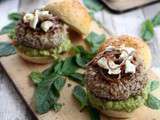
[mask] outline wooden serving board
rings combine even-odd
[[[64,104],[64,105],[61,110],[57,113],[56,113],[53,111],[51,111],[45,114],[41,115],[37,114],[35,110],[34,101],[34,92],[35,88],[32,82],[28,77],[29,74],[33,71],[42,71],[50,65],[38,65],[27,62],[20,58],[20,57],[16,55],[12,55],[8,57],[4,57],[0,59],[1,64],[6,71],[9,76],[10,77],[12,82],[14,82],[15,85],[17,89],[24,99],[27,104],[39,120],[86,120],[90,120],[88,113],[86,111],[82,112],[80,112],[80,109],[78,104],[74,99],[72,96],[72,91],[76,83],[73,82],[69,80],[67,80],[67,82],[61,93],[61,96],[59,102]],[[135,111],[135,117],[129,120],[160,120],[160,111],[155,111],[145,107],[141,107],[141,108]],[[150,79],[154,79],[159,80],[158,77],[155,76],[153,72],[150,72]],[[5,41],[10,41],[4,36],[0,36],[0,41],[4,40]],[[102,120],[114,120],[110,118],[108,118],[102,115]],[[160,97],[160,92],[156,91],[155,94]],[[70,83],[71,85],[71,86],[69,85]]]

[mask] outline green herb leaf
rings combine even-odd
[[[73,48],[76,53],[77,54],[86,52],[87,51],[83,48],[84,47],[79,45]]]
[[[77,73],[73,73],[73,74],[68,75],[68,77],[81,85],[84,86],[85,84],[84,74]]]
[[[99,0],[83,0],[83,2],[86,6],[88,8],[91,10],[96,12],[102,10],[104,6],[103,5]]]
[[[158,12],[158,13],[152,20],[153,25],[155,26],[160,25],[160,12]]]
[[[86,93],[84,89],[80,86],[76,86],[73,91],[73,95],[75,98],[80,104],[81,109],[85,108],[88,104],[87,102],[88,102],[87,94]]]
[[[57,91],[59,91],[64,87],[65,83],[65,79],[61,76],[60,76],[56,79],[55,79],[54,83],[54,87],[55,87]]]
[[[0,42],[0,57],[5,56],[11,55],[16,53],[16,49],[15,48],[12,44],[5,42]]]
[[[15,29],[14,29],[10,31],[8,35],[8,36],[11,40],[15,40],[16,38],[16,34]]]
[[[154,95],[149,94],[148,97],[147,101],[146,101],[145,105],[150,108],[153,109],[157,110],[160,109],[160,100],[153,96]]]
[[[84,53],[80,54],[77,54],[76,57],[76,62],[80,67],[85,68],[87,63],[93,58],[93,55],[88,53]]]
[[[63,105],[60,103],[55,103],[50,107],[56,112],[57,112],[61,109]]]
[[[43,79],[44,76],[39,72],[32,72],[29,76],[32,81],[36,84],[40,83]]]
[[[55,61],[53,65],[50,67],[44,70],[42,73],[44,76],[49,76],[56,73],[56,74],[60,74],[62,68],[63,62],[58,60],[56,61]]]
[[[13,31],[14,30],[17,23],[15,22],[13,22],[9,24],[2,28],[0,32],[0,35],[9,33]]]
[[[36,103],[36,108],[37,112],[41,114],[44,113],[48,112],[53,106],[56,102],[57,104],[57,101],[60,95],[58,90],[60,90],[61,89],[63,85],[61,84],[65,84],[62,81],[58,83],[54,81],[57,81],[55,80],[59,79],[59,75],[54,74],[54,75],[46,77],[45,78],[44,80],[39,83],[37,88],[36,91],[35,95],[36,101],[35,99]]]
[[[17,22],[21,19],[22,15],[19,13],[14,13],[16,12],[10,14],[9,13],[8,18],[13,21],[1,29],[0,34],[0,35],[4,34],[8,34],[8,35],[11,39],[15,39],[16,37],[15,33],[15,29]]]
[[[90,115],[91,120],[100,120],[100,113],[97,109],[93,108],[90,104],[90,106],[88,106],[88,110]]]
[[[77,54],[75,60],[76,58],[76,62],[79,67],[85,68],[87,63],[93,58],[94,54],[91,53],[87,51],[81,46],[76,46],[74,49]]]
[[[54,71],[55,73],[62,74],[62,67],[64,63],[64,61],[57,61],[54,67]]]
[[[11,13],[8,15],[8,17],[11,21],[12,20],[17,21],[21,19],[22,17],[23,16],[19,13],[15,12]]]
[[[52,65],[52,66],[44,70],[42,73],[44,76],[48,76],[52,74],[53,72],[54,74],[54,66],[56,65]]]
[[[91,32],[87,37],[85,40],[87,42],[91,49],[92,53],[96,53],[102,43],[105,41],[106,37],[105,35],[99,35],[94,32]]]
[[[155,90],[160,86],[160,82],[155,80],[154,80],[150,82],[150,91],[154,91]]]
[[[62,74],[64,75],[68,75],[74,73],[75,73],[75,72],[78,68],[78,67],[75,61],[75,57],[68,57],[70,58],[66,58],[63,64],[62,69]]]
[[[142,25],[141,32],[141,37],[142,37],[144,41],[149,41],[153,38],[154,34],[154,28],[153,30],[154,27],[151,21],[150,20],[146,20]]]

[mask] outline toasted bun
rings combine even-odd
[[[117,111],[108,110],[106,111],[100,110],[102,114],[103,114],[111,118],[114,118],[118,120],[119,119],[128,119],[126,120],[133,118],[134,118],[137,113],[142,111],[144,107],[144,105],[140,107],[131,112]]]
[[[56,15],[62,20],[69,25],[74,29],[79,32],[85,35],[87,35],[89,33],[90,29],[91,22],[91,18],[88,13],[84,6],[79,2],[79,0],[50,0],[47,4],[44,9],[49,11],[53,14]]]
[[[53,62],[53,58],[47,57],[31,57],[26,55],[18,50],[17,49],[17,54],[25,60],[32,63],[41,64],[47,64]]]
[[[125,44],[125,46],[132,47],[136,49],[137,55],[139,55],[143,61],[145,66],[145,69],[148,70],[150,68],[151,64],[151,62],[152,58],[150,49],[148,45],[139,38],[134,37],[126,35],[122,35],[124,36],[112,37],[110,38],[101,46],[100,51],[103,51],[107,46],[111,45],[115,46],[119,46]]]
[[[103,114],[111,118],[124,119],[132,118],[133,116],[133,112],[129,113],[128,112],[124,112],[120,111],[122,112],[117,111],[113,111],[109,110],[106,111],[100,110],[102,114]]]

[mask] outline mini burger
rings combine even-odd
[[[28,13],[24,14],[22,20],[17,24],[16,29],[16,46],[18,54],[26,60],[36,63],[48,63],[54,60],[55,59],[59,58],[60,55],[65,52],[69,51],[71,47],[71,43],[68,37],[67,32],[67,27],[58,17],[51,14],[50,13],[49,11],[40,10],[36,10],[32,13]]]
[[[147,84],[148,78],[146,73],[151,60],[150,56],[150,51],[147,45],[137,38],[132,37],[128,36],[119,36],[121,37],[110,38],[107,42],[102,45],[98,54],[88,63],[87,68],[86,74],[87,86],[88,95],[90,103],[96,108],[106,115],[110,117],[117,118],[129,118],[136,109],[144,105],[146,98],[147,100],[148,93],[147,88]],[[142,52],[147,51],[142,56]]]
[[[41,10],[36,10],[32,13],[28,13],[24,14],[22,20],[17,24],[16,29],[16,41],[15,45],[17,49],[17,53],[23,58],[28,61],[35,63],[48,63],[54,60],[59,58],[64,53],[68,52],[72,46],[68,36],[67,28],[70,28],[74,30],[79,32],[81,34],[86,35],[90,32],[91,19],[86,9],[81,5],[79,1],[75,0],[56,0],[54,1],[48,2],[45,7]],[[74,9],[77,8],[79,9]]]

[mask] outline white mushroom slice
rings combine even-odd
[[[35,14],[35,15],[32,21],[30,21],[30,27],[34,28],[32,29],[36,29],[36,28],[38,21],[38,14]]]
[[[132,64],[128,59],[125,64],[125,73],[135,73],[136,69],[136,65]]]
[[[121,73],[121,71],[119,65],[115,64],[114,62],[110,60],[109,62],[110,67],[109,68],[106,58],[102,57],[102,58],[98,60],[97,64],[101,67],[105,69],[109,70],[108,73],[108,74],[112,74],[116,75]],[[117,68],[115,69],[110,69],[111,66],[111,68]]]
[[[41,16],[51,15],[49,13],[49,12],[50,11],[39,11],[38,15]]]
[[[97,62],[98,66],[99,66],[105,69],[108,69],[107,61],[105,57],[100,58]]]
[[[48,19],[52,17],[52,14],[49,14],[49,11],[36,11],[37,15],[38,13],[39,19],[43,20],[44,19]]]
[[[26,23],[32,21],[33,21],[34,17],[34,15],[30,13],[26,13],[23,18],[23,21]]]
[[[121,55],[120,55],[120,58],[124,59],[128,57],[128,55],[130,55],[132,52],[135,52],[135,49],[131,47],[123,47],[122,50],[125,50],[125,51],[122,51]],[[133,55],[130,56],[129,59],[132,59]],[[125,52],[126,51],[126,52]]]
[[[109,64],[111,68],[117,68],[115,69],[110,69],[108,66],[109,69],[108,74],[112,75],[110,74],[117,75],[121,73],[120,66],[116,64],[111,60],[110,59]]]
[[[53,22],[49,21],[43,21],[45,22],[41,23],[41,28],[46,32],[53,26]]]

